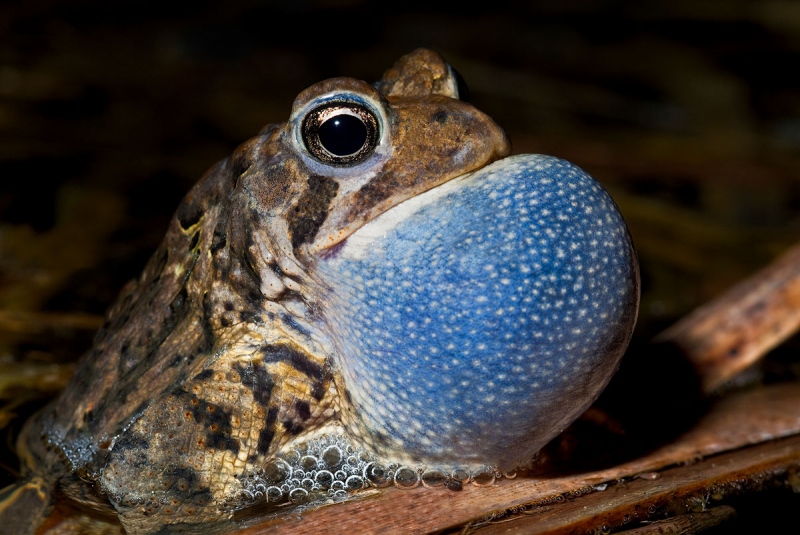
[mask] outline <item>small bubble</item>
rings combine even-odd
[[[273,459],[266,464],[263,470],[263,478],[270,483],[275,484],[283,481],[291,477],[292,473],[292,468],[284,459]]]
[[[342,467],[342,472],[346,473],[349,476],[360,473],[359,472],[358,466],[354,466],[347,464],[343,466]]]
[[[324,450],[322,454],[321,459],[326,463],[329,468],[337,467],[341,462],[343,457],[343,453],[339,447],[335,445],[331,445]]]
[[[502,476],[507,479],[512,479],[516,478],[518,474],[516,470],[511,470],[502,473]]]
[[[267,497],[268,501],[273,502],[277,502],[282,500],[283,496],[283,491],[279,487],[275,486],[270,486],[267,490]]]
[[[306,477],[306,473],[304,470],[296,469],[292,471],[292,479],[302,479]]]
[[[363,469],[363,477],[373,485],[377,487],[383,487],[389,485],[391,482],[391,478],[386,467],[381,464],[376,462],[371,462]]]
[[[419,483],[419,476],[417,472],[411,468],[406,466],[401,467],[395,472],[394,481],[396,487],[404,489],[408,489],[415,488]]]
[[[465,483],[469,482],[471,477],[469,471],[462,469],[454,469],[451,473],[451,478],[458,481]]]
[[[344,481],[340,480],[336,480],[331,483],[330,488],[335,491],[342,490],[344,490],[345,486],[345,485]]]
[[[347,499],[349,495],[348,495],[347,491],[343,490],[338,490],[333,493],[333,499],[336,501],[342,501]]]
[[[313,487],[315,483],[313,479],[309,478],[304,478],[301,482],[302,487],[306,489],[310,489]]]
[[[348,457],[346,461],[348,465],[353,466],[353,467],[358,466],[359,462],[359,459],[354,455],[352,455]]]
[[[308,500],[309,494],[307,490],[303,488],[295,488],[290,492],[289,497],[290,501],[295,504],[300,504],[304,503]]]
[[[484,469],[477,472],[473,475],[472,480],[473,485],[480,487],[490,486],[495,483],[495,475],[493,471],[488,469]]]
[[[334,479],[334,475],[329,471],[325,470],[321,470],[317,472],[317,473],[315,478],[316,482],[325,487],[329,487]]]
[[[312,455],[306,455],[301,457],[299,461],[299,465],[303,470],[307,471],[316,469],[318,463],[318,459]]]
[[[447,479],[447,475],[440,470],[427,470],[421,475],[421,479],[423,486],[428,487],[436,487],[444,485]]]
[[[291,465],[297,463],[302,455],[296,450],[293,449],[286,452],[284,456],[285,457],[285,461]]]
[[[341,481],[345,481],[349,475],[348,473],[343,470],[337,470],[334,474],[335,479]]]
[[[346,480],[345,485],[348,490],[356,490],[364,488],[364,480],[360,476],[356,475],[352,475]]]

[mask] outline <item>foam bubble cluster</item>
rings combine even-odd
[[[460,490],[466,483],[481,486],[493,485],[500,477],[514,478],[514,473],[503,474],[495,467],[487,467],[477,470],[458,468],[447,470],[382,462],[364,449],[359,447],[344,434],[327,434],[296,445],[268,462],[266,466],[243,474],[240,479],[242,487],[237,497],[225,506],[237,509],[261,503],[277,505],[292,503],[296,505],[327,501],[344,501],[361,489],[395,486],[401,489],[410,489],[421,487]]]

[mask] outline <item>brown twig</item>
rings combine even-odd
[[[669,343],[679,347],[696,369],[704,392],[710,393],[765,355],[770,350],[795,333],[800,325],[800,243],[765,268],[738,284],[721,296],[696,310],[656,337],[656,342]]]

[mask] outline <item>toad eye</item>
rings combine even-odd
[[[373,111],[364,106],[349,102],[329,102],[310,111],[302,121],[302,139],[308,151],[318,160],[329,165],[342,166],[359,163],[368,157],[376,147],[379,137],[378,119]]]

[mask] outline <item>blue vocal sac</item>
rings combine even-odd
[[[398,461],[445,467],[490,465],[509,470],[529,461],[542,446],[559,433],[595,400],[616,370],[635,325],[639,296],[638,264],[624,220],[609,195],[590,176],[568,162],[550,156],[524,155],[505,159],[404,202],[361,228],[317,267],[331,289],[329,321],[339,327],[333,338],[340,349],[342,374],[355,410],[347,425],[383,457]]]

